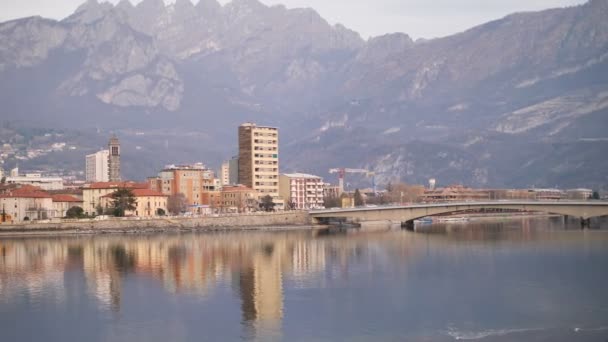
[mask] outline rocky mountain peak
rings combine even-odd
[[[87,24],[91,23],[100,19],[113,9],[113,5],[108,2],[104,2],[100,3],[96,0],[87,0],[86,2],[79,6],[73,14],[65,19],[64,18],[64,22],[71,23],[78,23]]]
[[[393,33],[371,38],[367,43],[364,49],[363,48],[357,57],[358,62],[370,63],[379,62],[387,58],[392,55],[398,55],[413,47],[415,44],[409,35],[401,33]]]
[[[200,14],[204,15],[214,14],[220,11],[222,7],[220,3],[216,0],[201,0],[195,5]]]
[[[233,1],[225,5],[224,9],[227,14],[229,19],[237,20],[246,17],[257,14],[269,8],[262,3],[257,0],[233,0]]]
[[[158,16],[166,11],[166,6],[163,0],[144,0],[137,4],[136,9],[143,14],[151,16]]]
[[[118,9],[126,10],[129,11],[135,8],[135,6],[129,1],[131,0],[120,0],[115,7]]]

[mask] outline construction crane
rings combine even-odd
[[[339,177],[339,194],[341,195],[344,191],[344,180],[346,173],[355,173],[364,174],[368,177],[373,177],[372,180],[373,185],[374,189],[374,193],[376,191],[375,186],[375,173],[365,169],[360,169],[340,168],[329,169],[329,174],[333,174],[337,173]]]

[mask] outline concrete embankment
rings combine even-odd
[[[252,230],[275,229],[279,227],[303,227],[311,225],[311,220],[307,212],[298,211],[279,213],[267,213],[219,216],[215,217],[211,216],[191,218],[179,217],[162,217],[149,219],[117,218],[102,220],[64,220],[60,222],[17,224],[10,225],[4,224],[0,225],[0,234],[29,233],[52,233],[56,232],[73,233],[101,233],[124,232],[163,232],[189,230],[214,231],[229,230]]]

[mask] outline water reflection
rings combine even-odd
[[[559,306],[566,303],[577,314],[594,306],[592,292],[607,281],[605,277],[590,272],[582,282],[574,261],[593,260],[608,243],[608,236],[602,231],[566,231],[562,220],[524,221],[429,226],[417,234],[399,230],[381,233],[318,236],[309,232],[66,237],[60,238],[17,238],[0,240],[0,304],[6,307],[24,307],[26,311],[33,310],[32,304],[50,301],[59,307],[73,300],[90,302],[98,311],[119,317],[133,310],[133,296],[141,296],[148,302],[161,301],[153,288],[158,285],[167,298],[195,298],[202,303],[209,302],[213,307],[197,304],[195,313],[204,310],[220,315],[232,303],[226,292],[233,297],[240,313],[240,340],[287,340],[291,337],[315,337],[317,326],[324,326],[323,317],[337,324],[343,315],[348,327],[324,327],[327,336],[346,337],[348,331],[365,326],[375,333],[402,329],[403,323],[388,327],[390,320],[373,314],[385,310],[397,314],[399,322],[407,322],[407,332],[433,338],[457,336],[459,325],[470,324],[471,319],[484,320],[482,307],[501,305],[505,313],[498,310],[499,319],[514,324],[508,329],[534,329],[510,314],[536,310],[560,322],[565,317]],[[576,252],[573,261],[561,260],[557,252],[574,247]],[[588,289],[589,298],[583,292],[575,298],[561,298],[575,287]],[[159,310],[166,310],[168,315],[180,313],[166,300]],[[178,324],[192,330],[201,329],[200,322],[188,325],[182,317]],[[312,316],[300,317],[295,327],[293,321],[302,312],[309,312]],[[453,320],[456,306],[463,321]],[[563,263],[541,259],[548,255]],[[390,338],[403,339],[404,335],[389,335]],[[334,330],[343,331],[342,335],[333,336]],[[307,321],[311,326],[302,333]],[[588,252],[579,257],[579,251]]]

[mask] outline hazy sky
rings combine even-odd
[[[497,19],[514,12],[539,10],[549,8],[577,5],[586,2],[586,0],[260,0],[267,4],[283,4],[290,8],[299,7],[312,7],[331,23],[340,23],[362,34],[365,38],[392,32],[406,32],[414,38],[429,38],[448,35],[494,19]],[[26,16],[39,15],[50,18],[61,19],[73,12],[85,0],[0,0],[0,20],[3,21]],[[135,4],[140,0],[130,0]],[[220,0],[222,4],[229,0]],[[113,0],[109,2],[115,3],[119,0]],[[169,3],[175,0],[164,0]]]

